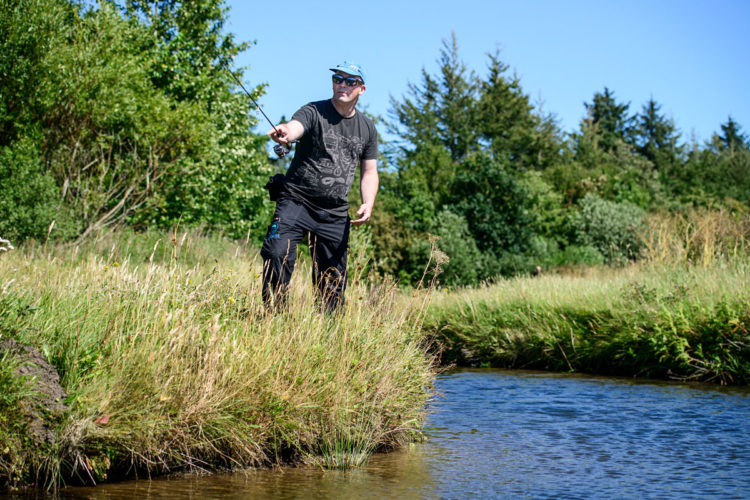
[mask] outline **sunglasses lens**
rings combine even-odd
[[[360,84],[360,82],[357,78],[351,77],[343,77],[339,75],[335,74],[331,76],[334,84],[340,84],[344,83],[350,87],[354,87]]]

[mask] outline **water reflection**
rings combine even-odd
[[[728,388],[633,381],[607,378],[489,370],[464,370],[440,377],[437,385],[443,397],[433,405],[427,429],[429,441],[397,452],[372,457],[365,467],[348,471],[324,471],[313,467],[116,484],[93,488],[64,490],[64,499],[197,498],[583,498],[750,498],[750,391],[746,388]]]

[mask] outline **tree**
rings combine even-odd
[[[449,42],[444,40],[439,59],[439,77],[432,76],[423,69],[422,74],[423,81],[420,86],[410,83],[408,87],[408,94],[401,103],[391,98],[395,122],[388,125],[389,130],[403,139],[394,155],[398,156],[397,167],[402,177],[421,183],[425,192],[429,193],[436,206],[442,205],[447,195],[447,188],[461,160],[479,147],[478,132],[476,124],[477,87],[473,73],[469,73],[459,58],[456,40],[454,34]]]
[[[701,148],[694,146],[683,166],[674,176],[675,192],[682,200],[693,204],[710,206],[727,203],[730,199],[750,203],[750,150],[745,136],[742,132],[740,125],[730,117],[727,122],[721,125],[721,133],[714,133],[711,139]]]
[[[457,175],[451,187],[452,211],[464,217],[480,251],[522,253],[528,249],[533,219],[529,213],[531,199],[523,186],[500,161],[483,152],[471,157],[464,167]]]
[[[45,195],[56,191],[62,203],[60,210],[75,227],[62,233],[82,237],[101,228],[123,223],[170,226],[178,221],[219,229],[238,237],[261,232],[270,210],[263,187],[270,171],[261,137],[248,133],[254,122],[245,95],[234,92],[230,74],[223,68],[242,47],[221,33],[225,9],[220,0],[193,2],[129,2],[130,10],[118,10],[111,1],[87,7],[71,0],[33,0],[3,4],[2,47],[10,57],[0,62],[0,126],[3,132],[3,158],[28,163],[16,168],[29,179],[38,177]],[[30,201],[19,191],[8,199]],[[60,235],[61,216],[56,219],[56,234]],[[56,184],[56,190],[47,190],[49,178]],[[162,14],[155,26],[150,15]]]
[[[544,170],[559,159],[560,146],[559,131],[553,119],[549,116],[543,117],[535,113],[527,95],[523,93],[518,76],[506,77],[508,66],[499,59],[499,54],[489,55],[489,75],[478,83],[479,91],[477,125],[482,140],[496,158],[506,159],[515,170],[520,171],[529,169]]]
[[[0,146],[0,192],[4,194],[0,198],[0,236],[15,242],[19,242],[31,238],[43,240],[49,235],[54,223],[58,231],[67,231],[72,227],[66,209],[61,202],[58,188],[53,177],[45,170],[40,157],[38,142],[31,137],[25,137],[7,146]]]
[[[126,0],[120,7],[127,17],[149,27],[152,36],[143,42],[142,50],[150,52],[151,77],[156,87],[163,89],[179,101],[187,100],[200,101],[209,106],[219,103],[215,100],[226,90],[228,79],[226,72],[235,56],[249,47],[248,43],[236,43],[233,34],[223,32],[227,17],[228,9],[222,0],[183,1],[179,0]]]
[[[629,142],[631,138],[632,126],[632,118],[628,116],[629,103],[625,104],[620,104],[616,102],[614,95],[606,86],[603,93],[596,92],[591,104],[584,103],[586,109],[589,117],[593,123],[597,125],[602,137],[602,146],[605,151],[610,151],[615,148],[615,144],[617,140],[621,140],[625,142]]]
[[[28,128],[35,128],[44,112],[41,98],[51,90],[46,84],[46,75],[52,70],[46,65],[49,61],[48,55],[51,49],[63,41],[72,18],[75,16],[75,9],[66,2],[51,0],[4,0],[0,9],[0,88],[0,146],[7,146],[29,133],[34,133]]]
[[[748,140],[744,133],[741,132],[741,126],[729,116],[728,121],[720,126],[722,133],[723,134],[717,135],[720,144],[723,149],[738,150],[748,149]]]
[[[614,201],[628,201],[645,209],[663,198],[662,187],[651,162],[636,153],[635,147],[619,139],[615,139],[611,147],[607,148],[600,125],[589,116],[581,121],[580,131],[572,134],[570,138],[573,155],[545,175],[564,193],[567,203],[576,205],[587,193],[594,193],[606,199]]]
[[[661,106],[651,98],[643,107],[641,112],[635,118],[635,125],[633,129],[633,137],[637,152],[650,161],[658,171],[667,174],[673,170],[678,162],[681,150],[677,143],[680,135],[673,121],[660,114]]]
[[[271,212],[263,187],[272,170],[265,153],[265,137],[249,133],[257,120],[248,112],[251,108],[251,100],[241,92],[235,90],[235,80],[229,73],[235,55],[249,47],[249,43],[237,43],[231,33],[224,33],[228,10],[223,0],[205,0],[190,2],[175,0],[126,0],[121,7],[127,17],[148,27],[151,37],[141,46],[149,55],[151,79],[153,84],[178,102],[191,103],[201,109],[210,130],[206,137],[209,141],[179,175],[170,176],[163,189],[137,220],[151,224],[166,225],[177,223],[200,224],[227,231],[233,236],[245,236],[249,231],[260,236]],[[252,98],[258,100],[263,91],[263,86],[251,89]],[[242,79],[243,69],[234,69],[234,77]]]
[[[456,223],[456,235],[466,227],[473,242],[459,245],[443,242],[449,255],[460,256],[453,265],[448,265],[454,283],[476,280],[502,270],[503,265],[495,265],[500,254],[522,253],[528,249],[532,231],[531,219],[528,215],[529,199],[517,177],[526,170],[543,170],[560,160],[561,145],[554,119],[538,115],[522,90],[518,78],[506,76],[507,67],[496,54],[489,56],[488,76],[481,78],[469,71],[459,58],[456,40],[454,35],[451,40],[443,42],[437,75],[432,75],[423,69],[421,85],[409,84],[409,93],[401,102],[392,98],[394,122],[388,128],[404,140],[390,152],[397,170],[397,179],[383,188],[382,198],[393,200],[390,204],[398,212],[397,218],[410,228],[412,241],[399,269],[423,260],[427,253],[427,234],[446,234],[448,223]],[[475,267],[469,268],[465,264],[476,251],[482,254]],[[385,232],[374,231],[375,243],[385,242]]]

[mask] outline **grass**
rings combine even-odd
[[[420,329],[421,310],[412,306],[422,302],[403,299],[392,283],[375,283],[359,275],[352,275],[343,314],[333,317],[319,313],[304,261],[295,274],[289,311],[269,315],[260,301],[260,264],[256,251],[245,244],[183,232],[166,238],[153,234],[111,233],[83,247],[26,247],[0,257],[0,335],[37,348],[58,370],[69,408],[60,426],[56,443],[35,457],[2,454],[4,444],[20,434],[4,427],[0,451],[0,484],[21,483],[44,477],[52,486],[73,480],[91,484],[109,478],[170,472],[310,462],[325,466],[355,465],[375,450],[392,448],[419,438],[427,400],[431,397],[434,366]],[[356,254],[351,269],[358,269]]]
[[[590,271],[584,276],[551,275],[502,281],[491,286],[455,295],[443,292],[435,297],[425,323],[427,329],[436,333],[437,341],[444,345],[444,360],[461,364],[583,372],[603,374],[710,381],[728,384],[747,384],[750,379],[750,266],[746,263],[738,263],[722,268],[702,268],[632,267],[620,270],[604,269]]]
[[[0,352],[0,484],[44,483],[52,486],[73,480],[89,484],[109,478],[290,463],[307,463],[333,469],[360,465],[373,451],[390,449],[419,438],[436,368],[431,346],[439,346],[442,362],[745,384],[750,383],[750,221],[722,212],[652,217],[642,262],[622,269],[593,268],[503,280],[477,288],[436,291],[431,286],[403,293],[391,281],[372,281],[360,271],[365,268],[360,233],[354,232],[346,306],[339,317],[319,313],[304,256],[293,279],[289,310],[269,315],[260,302],[260,265],[256,250],[245,243],[194,233],[109,233],[78,247],[27,246],[0,252],[0,336],[37,348],[56,367],[68,396],[65,416],[55,419],[57,441],[40,446],[28,440],[22,408],[34,397],[31,382],[15,375],[21,360]],[[437,252],[435,266],[445,264]]]
[[[716,212],[694,212],[686,215],[653,216],[650,221],[650,229],[643,237],[646,250],[641,262],[622,269],[591,268],[565,274],[551,274],[502,280],[490,285],[458,292],[443,291],[434,298],[424,326],[444,346],[443,360],[463,364],[505,367],[522,367],[551,370],[717,382],[724,384],[750,384],[750,220],[747,216]]]

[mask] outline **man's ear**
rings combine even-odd
[[[367,87],[363,84],[359,86],[360,91],[360,95],[365,92],[366,88]]]

